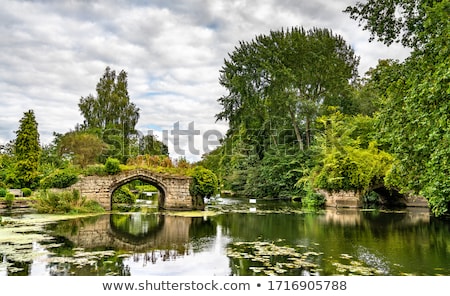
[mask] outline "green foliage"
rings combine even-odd
[[[427,40],[422,38],[420,33],[424,27],[423,21],[427,14],[426,9],[427,5],[432,5],[439,1],[421,0],[368,0],[363,3],[357,2],[355,6],[350,6],[346,8],[345,12],[349,13],[352,19],[359,20],[360,24],[364,24],[363,28],[370,31],[372,35],[370,40],[376,39],[389,45],[395,42],[401,42],[404,46],[417,47],[421,46]]]
[[[101,154],[107,150],[108,145],[96,135],[91,133],[75,131],[73,131],[65,134],[60,137],[58,145],[58,152],[61,157],[71,159],[74,164],[78,164],[84,169],[87,165],[96,163],[99,158]]]
[[[121,171],[120,166],[120,162],[118,159],[112,158],[108,158],[105,163],[105,170],[108,174],[113,175],[118,173]]]
[[[33,110],[24,113],[24,115],[20,121],[19,129],[16,132],[16,137],[14,145],[14,150],[16,166],[14,172],[16,176],[11,176],[20,187],[28,187],[33,188],[37,182],[37,174],[41,148],[39,142],[38,124],[37,124]]]
[[[323,117],[319,120],[325,125],[325,132],[323,136],[318,138],[318,152],[320,156],[320,161],[317,167],[312,171],[313,182],[313,186],[330,191],[351,190],[364,192],[368,190],[372,187],[384,184],[384,179],[390,170],[394,159],[389,153],[379,150],[375,141],[370,141],[369,130],[365,130],[367,122],[363,121],[360,116],[345,116],[338,112],[328,117]],[[359,131],[361,126],[364,132]]]
[[[389,177],[389,183],[405,192],[412,191],[427,197],[432,213],[439,217],[450,210],[450,185],[448,178],[450,171],[450,116],[450,49],[450,24],[449,19],[450,1],[422,1],[419,12],[420,22],[413,32],[415,38],[421,40],[420,46],[416,46],[410,57],[403,64],[393,65],[390,72],[385,72],[390,81],[386,78],[380,111],[377,116],[379,121],[380,138],[397,160]]]
[[[5,201],[8,207],[11,208],[15,198],[14,194],[8,192],[5,197]]]
[[[5,197],[8,192],[5,188],[0,188],[0,197]]]
[[[101,213],[105,211],[105,210],[97,201],[91,200],[86,200],[82,206],[82,208],[79,208],[75,210],[79,213]]]
[[[149,184],[146,184],[142,185],[138,185],[134,186],[137,187],[135,188],[142,192],[156,192],[159,190],[154,186]]]
[[[105,165],[101,164],[96,164],[98,165],[90,165],[85,168],[81,171],[82,174],[86,176],[94,176],[92,175],[100,176],[104,176],[108,175],[108,174],[105,169]]]
[[[139,155],[164,155],[168,156],[169,154],[168,148],[167,145],[160,141],[158,141],[156,137],[152,135],[146,135],[139,140]]]
[[[193,197],[210,197],[217,193],[218,187],[218,180],[216,175],[210,170],[200,166],[196,166],[191,172],[192,180],[190,187],[190,192]]]
[[[23,194],[24,197],[28,197],[31,196],[32,192],[32,190],[28,188],[22,188],[21,190]]]
[[[314,29],[307,31],[302,28],[293,28],[289,30],[273,31],[266,35],[260,35],[250,42],[241,42],[225,62],[220,74],[220,84],[228,90],[228,94],[218,100],[223,110],[215,116],[219,120],[228,120],[231,132],[228,137],[238,135],[255,147],[256,152],[260,158],[272,137],[283,136],[283,132],[287,130],[293,131],[292,138],[301,149],[310,145],[314,120],[322,111],[323,106],[339,105],[343,110],[347,110],[347,99],[351,93],[350,81],[356,78],[359,59],[355,56],[352,48],[339,36],[326,29]],[[245,134],[241,134],[243,127]]]
[[[134,103],[131,103],[128,91],[127,73],[123,70],[117,75],[115,71],[107,67],[103,75],[100,79],[96,86],[97,96],[90,95],[81,98],[78,106],[84,118],[84,122],[82,126],[82,130],[99,130],[104,141],[110,145],[109,156],[121,159],[126,159],[131,153],[131,141],[132,137],[135,133],[135,127],[139,118],[139,110]]]
[[[311,160],[311,155],[304,151],[300,151],[295,147],[284,146],[280,145],[269,150],[264,154],[264,158],[254,166],[250,166],[247,170],[246,182],[243,194],[259,198],[269,197],[270,198],[286,198],[299,197],[302,193],[301,188],[295,186],[298,180],[303,177],[309,172],[309,167]]]
[[[112,201],[113,203],[128,204],[133,204],[136,202],[137,196],[131,192],[131,191],[129,187],[130,186],[124,185],[115,190],[112,196]]]
[[[260,35],[250,42],[241,42],[225,61],[220,77],[220,83],[229,92],[218,100],[223,110],[215,116],[219,120],[229,121],[230,128],[221,146],[204,157],[200,163],[213,170],[219,178],[222,188],[236,193],[258,197],[294,197],[302,194],[302,188],[294,185],[307,174],[316,162],[311,149],[317,129],[315,119],[328,111],[326,106],[335,105],[347,113],[355,113],[359,107],[351,97],[354,92],[351,83],[356,79],[359,60],[355,55],[353,49],[338,35],[333,34],[330,30],[314,28],[308,31],[302,28],[294,28],[286,30],[272,31],[266,35]]]
[[[16,180],[15,165],[14,156],[11,154],[0,154],[0,188],[8,188],[6,187],[16,188],[18,184],[17,184]]]
[[[363,203],[366,205],[372,206],[373,205],[377,205],[380,201],[380,195],[378,194],[374,191],[369,191],[367,192],[362,197]]]
[[[314,191],[314,190],[309,182],[306,182],[306,184],[303,184],[302,188],[303,190],[303,194],[301,199],[302,205],[302,207],[309,209],[318,209],[322,208],[325,204],[325,197],[322,195]]]
[[[69,169],[58,169],[53,172],[47,176],[41,179],[40,184],[41,188],[66,188],[74,184],[78,181],[78,173],[74,172]]]
[[[87,200],[86,198],[81,196],[78,190],[57,192],[45,190],[40,192],[36,201],[35,207],[39,213],[51,213],[55,214],[76,213],[101,212],[105,210],[96,202],[91,200]]]

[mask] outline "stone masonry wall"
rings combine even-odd
[[[347,208],[357,208],[362,207],[361,193],[353,191],[348,191],[330,192],[323,190],[318,190],[318,193],[322,194],[326,198],[325,205],[326,207]]]

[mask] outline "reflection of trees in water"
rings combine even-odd
[[[148,263],[155,264],[159,261],[165,262],[166,261],[173,261],[177,259],[178,258],[185,256],[189,254],[189,252],[187,252],[181,253],[176,250],[153,250],[148,252],[142,253],[136,253],[132,255],[132,258],[133,262],[138,263],[142,262],[145,267]]]

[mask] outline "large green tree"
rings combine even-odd
[[[74,164],[78,164],[83,168],[90,164],[93,164],[97,162],[102,153],[106,151],[108,147],[106,143],[101,140],[97,135],[90,133],[79,131],[72,131],[65,134],[60,137],[57,146],[58,154],[64,158],[70,158]]]
[[[294,28],[286,30],[272,31],[268,34],[257,36],[249,42],[241,41],[226,60],[220,74],[220,82],[229,92],[218,100],[222,108],[216,119],[228,121],[230,128],[220,148],[214,153],[204,159],[204,163],[208,163],[208,158],[214,157],[214,169],[220,178],[223,186],[236,192],[260,197],[296,195],[294,185],[310,165],[308,152],[314,138],[315,119],[322,114],[328,112],[326,106],[337,106],[345,113],[353,112],[353,82],[356,78],[359,58],[355,56],[353,49],[339,36],[326,29],[312,29]]]
[[[33,110],[26,111],[23,117],[21,118],[19,128],[16,132],[16,138],[14,144],[14,154],[16,162],[15,175],[16,173],[16,186],[25,187],[33,187],[36,185],[38,168],[41,149],[39,139],[38,124]]]
[[[437,216],[447,213],[450,207],[450,116],[450,4],[449,0],[439,1],[424,0],[420,1],[407,0],[387,1],[371,1],[364,4],[360,3],[347,9],[355,19],[360,19],[368,30],[388,44],[393,41],[398,40],[413,48],[411,56],[402,63],[389,68],[391,80],[383,87],[382,105],[378,116],[382,138],[396,157],[391,176],[391,184],[406,191],[412,190],[423,195],[428,199],[432,212]],[[381,4],[387,4],[385,13],[380,15]],[[392,10],[404,12],[400,20]],[[390,26],[391,30],[384,33],[381,27]]]
[[[97,84],[96,88],[97,96],[91,94],[86,97],[81,97],[79,104],[79,108],[84,118],[82,129],[88,129],[100,131],[104,140],[114,148],[110,153],[114,156],[124,160],[129,156],[131,139],[135,136],[136,132],[135,128],[139,118],[139,109],[135,104],[130,101],[128,90],[127,73],[123,70],[118,74],[108,66]]]
[[[251,138],[255,140],[257,145],[275,131],[290,129],[294,132],[295,138],[301,150],[310,145],[311,136],[311,125],[320,112],[323,105],[337,105],[345,109],[345,104],[350,94],[350,81],[356,78],[359,60],[355,55],[353,50],[339,35],[335,35],[329,29],[314,29],[307,31],[302,28],[293,28],[288,30],[273,31],[266,35],[260,35],[250,42],[241,42],[229,56],[221,70],[220,83],[228,90],[228,94],[218,99],[223,111],[216,115],[218,120],[228,120],[231,130],[239,130],[242,124],[248,131],[255,133]]]
[[[138,153],[142,155],[148,154],[149,155],[164,155],[168,156],[169,155],[168,146],[161,141],[158,140],[154,135],[150,134],[144,136],[139,139],[138,148]]]

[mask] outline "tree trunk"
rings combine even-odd
[[[290,118],[291,116],[292,125],[293,125],[297,140],[298,141],[300,150],[304,151],[303,150],[303,144],[299,128],[298,127],[295,119],[295,115],[293,111],[290,109],[289,108]]]
[[[308,116],[306,119],[306,147],[309,148],[310,146],[310,120]]]

